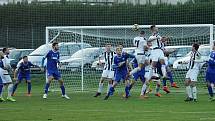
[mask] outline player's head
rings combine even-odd
[[[116,53],[117,55],[121,55],[122,53],[122,48],[118,47],[116,49]]]
[[[55,43],[52,43],[52,48],[57,51],[58,49],[59,51],[59,46],[57,42],[53,42]]]
[[[106,51],[110,51],[112,46],[110,43],[107,43],[105,46]]]
[[[23,56],[22,58],[24,63],[28,62],[28,57],[27,56]]]
[[[195,43],[192,45],[192,51],[198,51],[199,47],[199,44]]]
[[[145,31],[141,30],[140,35],[140,36],[144,36],[145,35]]]
[[[0,51],[0,59],[3,59],[4,57],[4,53]]]
[[[6,48],[3,48],[2,52],[7,55],[10,53],[9,49],[5,47]]]
[[[158,28],[154,25],[152,25],[150,26],[150,30],[153,34],[154,33],[158,32]]]
[[[122,50],[123,48],[123,44],[118,44],[117,47],[121,48]]]

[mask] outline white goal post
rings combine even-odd
[[[86,58],[84,53],[89,52],[90,55],[91,53],[84,47],[84,43],[90,44],[94,48],[96,49],[104,47],[105,43],[111,43],[114,47],[118,44],[122,44],[126,48],[132,47],[132,41],[134,37],[138,35],[138,31],[133,31],[132,29],[133,25],[123,25],[119,26],[56,26],[46,27],[46,44],[54,41],[66,43],[69,42],[79,43],[83,43],[79,51],[80,56],[82,60],[76,60],[71,57],[71,63],[68,59],[68,61],[61,61],[68,65],[64,65],[65,68],[61,70],[63,78],[67,87],[74,91],[95,91],[97,88],[100,76],[102,71],[97,68],[92,68],[93,64],[96,60],[98,55],[95,55],[95,58]],[[166,36],[170,37],[170,41],[167,46],[183,46],[190,45],[195,42],[209,46],[209,44],[212,48],[212,43],[214,39],[214,24],[182,24],[180,25],[155,25],[159,28],[159,32],[161,36]],[[175,71],[174,77],[179,85],[183,87],[183,82],[185,71]],[[151,33],[150,34],[149,27],[152,25],[139,25],[140,29],[146,31],[146,37],[149,37]],[[57,83],[53,85],[52,84],[51,88],[58,89],[58,85]],[[200,83],[201,86],[204,82],[202,74]],[[78,65],[78,63],[81,65],[73,68],[73,65]],[[60,49],[60,51],[64,51],[64,49]],[[87,60],[92,60],[89,62],[85,61]],[[86,66],[87,63],[90,66]]]

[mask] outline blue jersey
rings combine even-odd
[[[215,74],[215,51],[213,51],[210,53],[210,57],[208,63],[207,73],[211,73]]]
[[[31,62],[27,62],[27,63],[22,62],[17,65],[18,73],[21,74],[30,74],[30,67],[33,66],[34,66]]]
[[[114,63],[113,67],[115,70],[115,81],[120,82],[121,79],[125,80],[126,76],[128,72],[127,63],[127,59],[130,58],[134,58],[135,56],[125,53],[121,53],[123,54],[119,56],[120,55],[116,55],[114,58]],[[119,66],[120,63],[123,63],[123,65]]]
[[[59,62],[60,55],[58,51],[56,52],[55,52],[52,50],[50,50],[45,57],[46,59],[47,57],[47,66],[46,64],[47,70],[51,70],[56,71],[58,70],[57,65]]]

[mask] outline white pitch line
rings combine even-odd
[[[133,111],[119,110],[96,110],[82,109],[84,110],[80,109],[75,110],[67,109],[68,110],[64,109],[54,109],[56,108],[50,109],[50,108],[48,109],[31,109],[34,111],[39,111],[43,110],[47,111],[45,110],[52,111],[61,111],[76,112],[109,112],[124,113],[128,113],[132,112],[139,113],[170,113],[185,114],[215,114],[215,111],[211,112],[212,111],[208,112],[204,112],[206,111],[202,112],[198,111],[198,112],[180,111],[137,111],[131,110]],[[27,109],[15,108],[0,108],[0,110],[25,110]],[[202,118],[202,120],[206,119],[207,118]],[[214,117],[213,119],[215,119]]]

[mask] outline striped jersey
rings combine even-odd
[[[151,46],[152,49],[157,48],[163,49],[164,47],[164,43],[161,42],[161,38],[163,38],[158,34],[160,33],[154,33],[154,34],[150,36],[148,40],[150,40],[154,39],[158,37],[158,39],[152,41],[151,44],[152,42],[152,48]]]
[[[113,61],[115,54],[116,53],[112,51],[108,52],[106,50],[103,54],[104,59],[105,61],[104,70],[112,70]]]
[[[136,36],[138,37],[135,37],[133,41],[133,45],[136,47],[135,52],[144,52],[144,46],[148,45],[147,44],[147,42],[145,38],[140,36]]]
[[[191,51],[190,58],[190,60],[188,64],[188,69],[200,69],[200,65],[199,61],[201,58],[201,54],[197,51]]]

